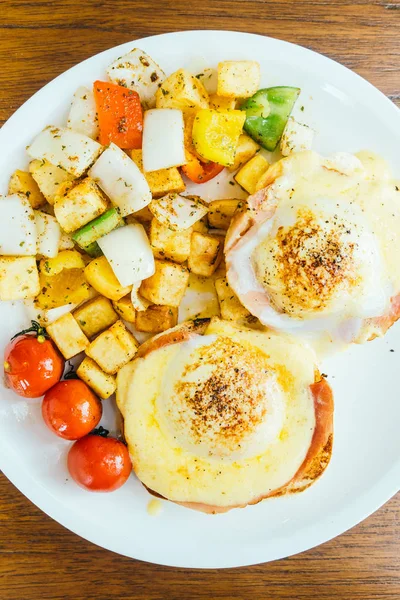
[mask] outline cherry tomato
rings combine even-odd
[[[75,481],[80,486],[91,491],[106,492],[110,492],[116,490],[124,484],[128,478],[132,470],[132,466],[127,447],[120,441],[114,438],[103,437],[99,435],[87,435],[74,443],[69,452],[68,457],[68,468],[71,476]]]
[[[45,422],[49,429],[60,437],[70,440],[76,440],[86,435],[98,425],[102,415],[102,406],[101,402],[83,381],[76,379],[72,379],[65,381],[61,381],[54,386],[45,394],[42,405],[42,414]]]
[[[6,385],[20,396],[27,398],[36,398],[41,396],[59,381],[63,373],[64,367],[64,360],[53,343],[42,335],[22,335],[12,340],[6,348],[4,356],[4,369]]]
[[[187,151],[186,153],[187,163],[181,167],[183,173],[193,182],[199,184],[204,183],[212,179],[220,173],[224,168],[223,166],[213,162],[204,162],[202,161],[194,155]]]

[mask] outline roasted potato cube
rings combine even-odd
[[[258,62],[254,61],[225,61],[218,63],[217,95],[231,98],[249,98],[259,89],[260,83],[260,66]]]
[[[224,320],[233,321],[238,321],[246,319],[250,316],[249,311],[242,305],[225,277],[215,280],[215,286],[220,306],[221,316]]]
[[[131,215],[129,215],[125,218],[128,224],[138,221],[137,222],[144,224],[148,223],[152,220],[153,216],[153,215],[148,206],[147,206],[142,209],[138,211]]]
[[[38,208],[46,203],[46,199],[40,190],[36,182],[32,176],[31,173],[20,170],[16,170],[12,175],[9,182],[8,192],[9,194],[20,193],[24,194],[28,199],[33,208]]]
[[[130,323],[135,324],[136,312],[132,302],[131,295],[129,294],[122,298],[112,303],[115,310],[124,320]]]
[[[77,322],[71,313],[67,313],[49,325],[47,327],[47,332],[58,348],[66,360],[69,359],[83,351],[89,346],[89,340],[81,330]]]
[[[76,309],[73,314],[79,325],[86,336],[90,338],[105,330],[118,320],[118,314],[115,312],[109,299],[102,296],[98,296]]]
[[[209,98],[210,104],[210,108],[216,110],[234,110],[236,106],[236,98],[230,98],[219,96],[216,94],[212,94]]]
[[[241,205],[242,201],[237,199],[222,199],[213,201],[209,205],[208,221],[211,228],[227,230],[228,229],[232,218],[239,205]]]
[[[35,160],[30,161],[29,168],[30,173],[37,184],[41,192],[49,204],[53,205],[55,198],[63,192],[64,193],[72,186],[75,179],[74,176],[68,173],[60,167],[52,164],[46,160]]]
[[[0,300],[6,301],[31,298],[35,297],[40,291],[39,277],[35,257],[27,256],[20,257],[8,256],[0,256]]]
[[[241,167],[247,162],[259,151],[260,147],[252,138],[245,134],[241,134],[239,138],[238,146],[237,146],[233,165],[228,168],[232,172],[237,170]]]
[[[263,174],[267,171],[269,164],[267,160],[260,154],[256,154],[253,158],[246,163],[235,175],[235,179],[238,184],[250,194],[253,194],[256,190],[257,183]]]
[[[159,198],[169,193],[179,193],[185,191],[186,186],[177,167],[170,167],[172,168],[163,169],[144,173],[146,179],[151,191],[153,198]],[[142,149],[135,149],[130,151],[130,154],[132,159],[141,171],[143,173]],[[137,217],[138,212],[133,215]]]
[[[154,218],[151,223],[150,232],[150,241],[155,258],[168,259],[178,263],[182,263],[187,260],[190,252],[190,248],[192,229],[192,227],[182,231],[174,231]]]
[[[203,85],[199,80],[184,69],[180,69],[169,76],[162,84],[156,93],[156,108],[174,108],[184,111],[196,109],[207,108],[209,104],[208,99],[208,95]]]
[[[178,309],[175,307],[155,305],[151,305],[146,311],[137,312],[135,326],[138,331],[153,333],[159,333],[173,327],[177,324],[178,314]]]
[[[115,301],[128,294],[131,290],[131,286],[125,287],[121,286],[116,277],[111,267],[106,258],[102,256],[91,261],[85,268],[85,276],[89,284],[105,297]]]
[[[105,212],[108,207],[107,201],[96,184],[91,178],[87,177],[61,197],[57,197],[54,204],[54,209],[55,215],[62,228],[66,233],[70,233],[78,229],[100,215]]]
[[[187,287],[189,277],[189,273],[188,269],[180,265],[167,261],[155,260],[156,271],[154,275],[143,281],[139,290],[141,295],[146,299],[155,304],[178,307]]]
[[[116,390],[116,380],[114,376],[106,373],[99,367],[95,361],[88,357],[86,357],[79,366],[76,372],[79,378],[87,384],[100,398],[105,399],[111,396]]]
[[[214,273],[222,259],[223,253],[223,242],[221,238],[207,234],[203,234],[198,232],[193,232],[191,240],[191,248],[188,260],[188,267],[191,272],[205,277],[209,277]]]
[[[86,354],[91,358],[108,374],[114,374],[128,362],[131,360],[136,353],[139,344],[133,335],[128,331],[120,319],[109,328],[92,341],[86,350]]]
[[[195,231],[202,233],[208,233],[208,222],[207,215],[205,216],[199,220],[192,226],[192,230]]]

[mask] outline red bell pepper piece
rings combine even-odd
[[[96,81],[94,84],[94,93],[97,109],[99,125],[99,142],[103,145],[114,143],[121,148],[132,149],[139,149],[142,147],[143,113],[139,95],[134,91],[113,83],[108,82]]]
[[[187,163],[181,167],[183,173],[193,182],[199,184],[204,183],[212,179],[220,173],[225,167],[213,162],[203,162],[190,152],[186,151]]]

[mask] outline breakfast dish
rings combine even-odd
[[[140,43],[106,55],[107,59],[63,90],[72,104],[64,117],[38,121],[26,141],[27,163],[10,160],[0,202],[4,209],[0,227],[0,311],[4,316],[4,389],[0,397],[6,421],[16,440],[23,431],[32,459],[40,449],[56,459],[46,476],[53,498],[63,477],[63,514],[75,496],[82,511],[91,510],[93,492],[112,492],[110,524],[123,517],[136,527],[138,515],[159,513],[161,500],[169,514],[197,523],[197,539],[202,537],[201,513],[226,515],[230,523],[245,523],[251,514],[268,514],[268,525],[290,522],[295,540],[295,520],[304,521],[308,502],[322,494],[328,514],[344,485],[331,490],[344,459],[356,464],[360,455],[347,448],[350,422],[360,429],[352,403],[367,383],[334,366],[344,348],[350,365],[360,351],[386,342],[382,338],[399,317],[400,273],[397,265],[400,189],[379,149],[364,140],[330,145],[317,103],[312,103],[307,82],[292,69],[266,68],[252,44],[240,55],[233,51],[190,64],[181,54],[163,58],[154,46]],[[364,411],[359,439],[371,432],[365,422],[375,425],[377,441],[383,435],[379,419]],[[22,422],[8,418],[10,407],[15,414],[35,415],[31,436]],[[146,521],[139,527],[142,537],[155,528]],[[385,431],[396,457],[396,438]],[[334,392],[339,411],[334,429]],[[222,547],[206,524],[203,531]]]

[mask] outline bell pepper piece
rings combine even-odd
[[[99,142],[103,145],[107,145],[113,143],[121,148],[138,149],[142,147],[143,113],[139,95],[134,91],[119,85],[107,82],[97,81],[94,84],[94,94],[96,103],[99,125]]]
[[[246,117],[246,114],[240,110],[224,110],[218,111],[210,109],[202,109],[197,112],[194,120],[192,133],[193,137],[193,141],[197,154],[206,161],[212,161],[224,166],[229,166],[234,163],[236,150]]]
[[[188,151],[186,151],[187,164],[181,167],[182,172],[193,182],[199,184],[209,181],[219,174],[225,167],[213,162],[209,162],[207,163],[202,161]]]
[[[283,86],[260,89],[241,106],[241,110],[246,111],[246,118],[244,126],[245,131],[258,143],[264,148],[269,151],[274,151],[280,140],[292,109],[300,93],[300,89],[295,87]]]

